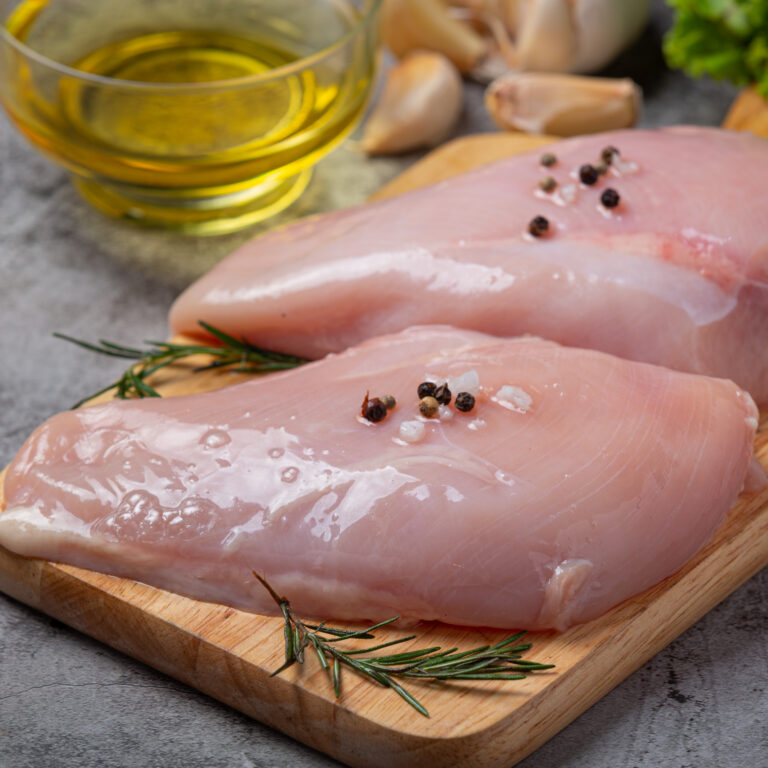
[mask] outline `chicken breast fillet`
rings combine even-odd
[[[741,490],[751,458],[758,413],[750,397],[728,381],[688,375],[535,339],[505,340],[453,328],[424,327],[369,341],[338,356],[211,393],[158,400],[116,401],[54,416],[29,437],[5,477],[5,509],[0,515],[0,544],[15,552],[129,577],[194,597],[258,611],[275,609],[250,572],[261,571],[302,615],[341,619],[382,619],[395,615],[465,625],[561,629],[594,617],[676,571],[711,538]],[[445,405],[437,418],[421,417],[416,389],[426,379],[475,395],[476,404],[467,414]],[[365,394],[394,396],[399,404],[378,424],[360,416]]]
[[[243,246],[188,289],[173,306],[169,320],[176,333],[200,334],[199,319],[268,348],[313,358],[344,349],[370,337],[424,323],[444,323],[505,337],[530,333],[572,346],[596,349],[631,359],[735,380],[761,403],[768,403],[768,141],[713,129],[680,128],[660,131],[629,131],[571,139],[551,146],[558,162],[550,168],[540,165],[540,152],[514,157],[448,181],[389,200],[311,218],[269,233]],[[597,163],[607,145],[619,149],[606,172],[591,185],[580,182],[580,166]],[[538,215],[548,219],[549,231],[537,239],[528,233],[529,223]],[[619,194],[618,206],[609,207],[600,200],[609,187]],[[551,194],[539,190],[540,180],[551,175],[558,185]]]

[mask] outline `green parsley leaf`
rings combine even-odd
[[[717,80],[729,80],[740,87],[755,84],[761,94],[768,99],[768,0],[667,0],[677,12],[675,23],[664,40],[664,53],[670,67],[681,69],[694,77],[708,75]]]

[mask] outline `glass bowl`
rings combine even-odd
[[[308,183],[313,165],[353,130],[364,109],[374,80],[377,42],[376,23],[381,0],[0,0],[0,98],[12,121],[34,146],[71,172],[78,190],[100,211],[141,224],[197,234],[225,233],[256,223],[280,211],[297,199]]]

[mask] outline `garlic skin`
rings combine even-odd
[[[588,73],[599,70],[611,61],[640,34],[648,18],[649,0],[517,0],[514,18],[519,69],[528,71]]]
[[[573,21],[572,4],[566,0],[521,0],[518,5],[516,48],[517,68],[526,71],[553,72],[569,72],[577,55],[578,36]]]
[[[396,57],[401,58],[411,52],[419,50],[439,52],[452,61],[461,72],[469,72],[486,56],[487,46],[483,38],[473,29],[450,15],[447,7],[439,0],[385,0],[381,15],[381,37]]]
[[[500,128],[536,134],[546,134],[564,137],[627,128],[635,124],[640,114],[642,95],[638,86],[631,79],[610,79],[546,73],[521,73],[506,75],[494,81],[487,89],[485,98],[486,106],[491,116]]]
[[[389,70],[381,97],[365,126],[361,143],[362,148],[369,154],[395,154],[437,145],[446,139],[455,125],[462,111],[463,93],[461,77],[455,66],[442,54],[423,51],[410,54]]]
[[[576,73],[585,73],[598,71],[609,63],[638,37],[647,23],[649,11],[649,0],[579,0],[573,4],[574,25],[577,31],[577,50],[569,71]]]

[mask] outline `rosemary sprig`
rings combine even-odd
[[[306,624],[294,614],[287,599],[278,595],[264,577],[253,571],[253,575],[265,588],[279,607],[284,618],[285,662],[271,674],[276,675],[297,662],[303,665],[305,658],[305,650],[311,645],[322,668],[328,672],[337,698],[341,695],[341,665],[347,666],[372,681],[393,690],[425,717],[429,717],[428,710],[393,677],[444,681],[455,680],[522,679],[532,672],[551,669],[555,666],[522,659],[521,653],[530,649],[531,644],[517,642],[526,632],[519,632],[493,645],[486,645],[460,652],[457,647],[444,650],[438,646],[387,655],[367,655],[374,652],[413,640],[416,634],[360,649],[350,650],[335,645],[340,641],[354,639],[375,639],[373,631],[397,621],[398,616],[356,631],[326,627],[324,622],[318,625]]]
[[[52,335],[83,348],[103,355],[136,361],[118,379],[102,389],[78,401],[72,408],[78,408],[92,398],[114,389],[116,398],[124,399],[129,398],[161,397],[160,393],[147,383],[147,378],[155,372],[182,359],[197,355],[207,355],[215,358],[211,363],[195,368],[193,372],[226,368],[232,372],[263,373],[295,368],[309,361],[302,358],[275,352],[258,347],[244,340],[239,340],[203,321],[198,321],[199,325],[218,340],[219,344],[200,345],[155,341],[145,341],[149,348],[143,349],[125,346],[102,340],[95,344],[84,341],[57,332]]]

